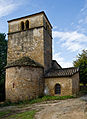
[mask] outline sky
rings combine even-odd
[[[78,53],[81,53],[83,49],[87,49],[87,10],[87,0],[18,0],[0,0],[0,33],[8,33],[8,25],[7,21],[12,19],[21,17],[36,13],[42,11],[44,11],[46,14],[53,27],[52,33],[53,39],[52,43],[54,44],[52,46],[53,50],[53,59],[58,61],[57,62],[63,67],[72,67],[73,65],[73,61],[75,61],[77,57]],[[6,37],[7,39],[7,36]]]

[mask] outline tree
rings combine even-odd
[[[83,50],[81,54],[78,54],[76,61],[73,62],[73,63],[75,67],[79,67],[80,71],[80,83],[83,83],[84,85],[84,87],[87,83],[87,50]]]
[[[6,35],[4,33],[0,33],[0,101],[4,100],[5,96],[5,70],[7,55],[7,41],[5,39]]]

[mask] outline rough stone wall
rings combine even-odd
[[[7,26],[9,26],[9,30],[7,31],[10,33],[21,31],[21,22],[23,21],[25,24],[26,20],[29,20],[29,29],[35,28],[38,27],[43,26],[43,14],[39,14],[41,15],[37,15],[26,18],[18,19],[14,21],[8,23],[10,24]],[[25,28],[24,29],[25,31]]]
[[[28,56],[32,59],[38,62],[43,65],[44,65],[44,50],[43,46],[44,48],[43,37],[43,28],[38,28],[34,29],[23,31],[17,33],[11,34],[8,36],[8,51],[7,60],[8,64],[10,62],[12,62],[25,56]]]
[[[44,18],[44,27],[45,25],[44,30],[44,50],[45,48],[44,53],[44,63],[45,71],[49,69],[50,67],[51,69],[52,61],[52,29],[48,23],[45,17]]]
[[[79,73],[76,73],[76,74],[72,76],[72,93],[75,94],[79,92],[80,83],[79,82]]]
[[[61,86],[61,96],[72,95],[72,79],[67,77],[63,77],[59,78],[45,78],[45,91],[48,95],[55,96],[58,94],[55,94],[55,85],[59,83]]]
[[[6,69],[6,100],[9,100],[13,102],[22,100],[26,100],[35,98],[41,95],[43,95],[44,85],[43,72],[43,68],[36,68],[27,66],[25,67],[13,67]]]

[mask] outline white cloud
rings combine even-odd
[[[87,36],[84,34],[76,32],[78,31],[69,32],[65,32],[53,31],[53,38],[58,38],[59,41],[60,39],[61,45],[61,46],[67,48],[67,50],[72,51],[72,52],[75,51],[80,51],[86,48],[87,38]]]
[[[87,24],[87,18],[86,14],[83,18],[83,16],[80,17],[82,17],[78,22],[79,25],[82,25]]]
[[[80,12],[77,17],[78,18],[76,27],[75,28],[76,30],[82,33],[87,33],[87,0],[84,0],[84,5],[82,9],[81,8]]]
[[[68,61],[64,61],[66,60],[62,57],[61,58],[61,53],[59,51],[58,53],[54,53],[53,58],[55,60],[62,66],[62,68],[72,67],[73,66],[72,62]]]
[[[59,27],[57,26],[53,26],[53,29],[57,29]]]
[[[87,24],[87,16],[85,16],[85,18],[83,20],[83,24]]]
[[[81,10],[80,12],[85,12],[87,9],[87,0],[85,0],[85,2],[84,6]]]
[[[17,1],[15,2],[14,0],[0,0],[0,19],[2,16],[5,16],[11,13],[11,12],[17,8],[18,5],[19,5]],[[17,3],[16,3],[17,2]]]
[[[83,21],[85,20],[81,19],[77,22],[80,24],[84,22]]]
[[[87,0],[85,0],[85,3],[83,7],[80,11],[82,13],[84,13],[87,9]]]
[[[72,27],[74,24],[74,22],[72,22],[71,25]]]

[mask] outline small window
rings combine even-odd
[[[26,25],[26,29],[29,29],[29,21],[27,20],[25,24]]]
[[[21,22],[21,30],[24,30],[24,22]]]
[[[13,89],[15,87],[15,83],[13,83]]]
[[[61,85],[60,84],[56,84],[55,87],[55,94],[61,94]]]

